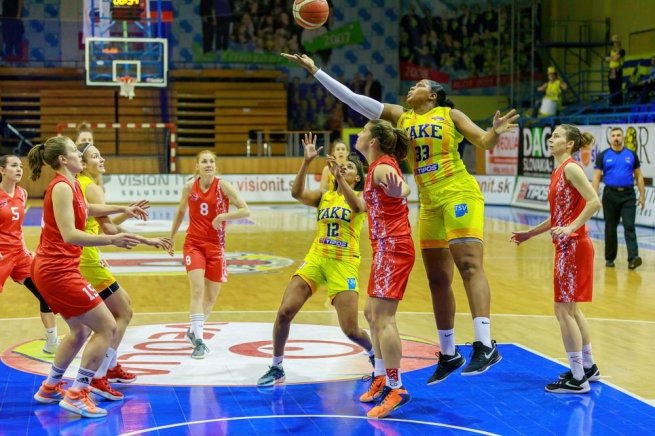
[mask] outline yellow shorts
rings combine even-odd
[[[311,253],[308,253],[303,262],[294,274],[300,277],[308,283],[312,290],[313,295],[321,285],[326,285],[328,290],[328,297],[332,300],[338,293],[345,292],[359,292],[358,275],[359,271],[360,259],[358,258],[343,260],[328,258]]]
[[[419,236],[421,249],[438,248],[448,248],[450,241],[460,238],[474,238],[483,241],[484,217],[484,198],[475,178],[467,174],[463,176],[458,176],[444,186],[423,188],[419,193],[420,208],[419,215]]]
[[[85,279],[100,293],[111,285],[117,281],[109,269],[102,264],[99,250],[95,247],[84,247],[82,255],[80,258],[80,272]]]

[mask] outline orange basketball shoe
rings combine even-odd
[[[101,378],[93,378],[91,383],[89,387],[90,387],[91,392],[107,400],[114,401],[118,401],[123,399],[124,397],[123,393],[112,388],[106,377]]]
[[[66,391],[66,395],[64,397],[59,403],[60,407],[72,413],[77,414],[83,417],[92,418],[99,418],[107,415],[107,410],[97,407],[93,401],[89,398],[90,388],[79,390],[71,388]]]
[[[68,382],[61,381],[54,385],[47,385],[45,379],[41,385],[38,391],[34,394],[34,399],[39,402],[45,404],[57,403],[63,399],[66,393],[63,387]]]
[[[381,395],[386,383],[386,378],[385,374],[380,376],[375,376],[371,378],[371,383],[368,391],[360,396],[360,401],[365,403],[372,402],[376,401]]]
[[[134,374],[126,370],[118,363],[114,368],[108,369],[106,377],[109,382],[116,383],[132,383],[136,380],[137,376]]]
[[[370,410],[367,414],[367,418],[373,418],[378,419],[386,417],[392,412],[410,401],[411,398],[406,389],[402,388],[392,389],[389,387],[385,386],[381,396],[377,405]]]

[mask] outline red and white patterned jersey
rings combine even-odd
[[[586,205],[586,201],[578,191],[566,180],[564,170],[566,166],[570,164],[579,165],[574,159],[570,158],[556,168],[551,177],[548,197],[551,214],[551,227],[564,227],[570,225],[580,214]],[[587,235],[588,230],[586,224],[574,232],[580,237]]]
[[[224,248],[225,244],[225,220],[217,230],[212,227],[212,222],[217,215],[228,212],[229,208],[229,199],[221,189],[219,177],[215,177],[207,192],[203,192],[200,186],[200,178],[197,178],[193,184],[188,199],[189,217],[190,221],[186,236],[187,240],[197,241],[202,243],[213,240],[219,243],[220,248]]]
[[[412,234],[408,218],[409,212],[406,198],[397,198],[389,197],[380,186],[373,187],[373,175],[375,168],[379,165],[384,164],[389,165],[396,169],[400,177],[404,180],[402,173],[396,160],[391,155],[384,155],[373,162],[369,167],[363,193],[363,197],[366,203],[368,215],[369,233],[371,241],[392,237],[398,237]]]
[[[16,185],[13,197],[0,188],[0,254],[5,253],[21,252],[25,250],[22,229],[25,213],[25,208],[27,197],[27,192],[22,188]]]

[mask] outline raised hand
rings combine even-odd
[[[127,233],[120,233],[113,236],[112,245],[122,248],[130,249],[139,244],[141,241],[139,237],[135,235]]]
[[[304,158],[306,162],[311,162],[319,154],[323,147],[316,148],[317,135],[313,135],[309,132],[305,134],[304,139],[301,139],[304,149]]]
[[[386,183],[380,183],[380,187],[382,188],[386,195],[390,197],[401,198],[402,196],[402,189],[403,183],[396,173],[386,173]]]
[[[498,135],[504,132],[509,131],[513,129],[518,128],[518,124],[514,123],[520,118],[519,114],[517,114],[515,109],[512,109],[505,115],[501,117],[500,115],[500,111],[497,111],[494,115],[492,127],[494,132]]]
[[[304,68],[308,71],[313,75],[317,72],[319,68],[314,63],[313,59],[304,54],[296,54],[280,53],[284,58],[293,62]]]
[[[327,163],[329,171],[330,171],[335,178],[335,179],[340,180],[344,173],[344,171],[341,167],[337,162],[335,157],[328,154],[327,159]]]

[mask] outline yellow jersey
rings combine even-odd
[[[82,174],[78,174],[77,178],[81,186],[81,189],[85,199],[88,204],[88,200],[86,192],[87,187],[91,184],[95,183],[93,179],[86,175]],[[97,235],[99,232],[100,226],[97,220],[93,217],[88,217],[86,221],[85,230],[86,233]]]
[[[450,107],[436,107],[424,114],[418,114],[411,110],[405,111],[398,120],[397,127],[406,130],[410,139],[410,146],[408,152],[408,161],[413,172],[418,187],[421,188],[442,183],[461,173],[466,173],[466,169],[458,151],[458,145],[463,139],[463,135],[457,131],[450,116]]]
[[[365,212],[357,213],[353,212],[342,194],[334,190],[328,190],[323,195],[317,209],[317,231],[310,252],[324,257],[336,259],[345,259],[359,258],[360,254],[359,244],[362,225],[366,216]]]
[[[561,99],[561,91],[560,80],[556,79],[548,82],[545,92],[545,96],[550,99],[554,101],[559,103]]]

